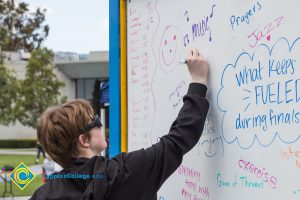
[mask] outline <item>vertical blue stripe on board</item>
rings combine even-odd
[[[110,0],[109,3],[109,78],[110,92],[109,100],[110,98],[109,115],[109,131],[110,135],[109,140],[109,154],[110,158],[113,157],[121,152],[120,127],[121,127],[120,122],[120,62],[120,52],[119,43],[120,45],[119,17],[120,13],[119,8],[119,0]]]

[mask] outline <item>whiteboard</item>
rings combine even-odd
[[[208,96],[210,108],[206,121],[203,134],[199,142],[184,158],[182,164],[164,184],[158,194],[158,200],[231,200],[300,199],[300,57],[300,50],[299,1],[293,0],[286,1],[214,0],[171,0],[128,0],[127,4],[128,84],[128,146],[130,151],[150,146],[158,141],[161,136],[167,133],[183,104],[182,97],[186,94],[190,79],[186,66],[180,64],[178,60],[185,58],[187,49],[197,47],[202,51],[210,64],[210,78]]]

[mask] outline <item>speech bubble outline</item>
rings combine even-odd
[[[227,112],[226,108],[221,108],[220,103],[221,96],[222,92],[225,88],[223,82],[223,78],[225,77],[225,73],[227,69],[231,67],[235,70],[238,62],[239,62],[240,58],[244,56],[248,56],[248,57],[252,63],[255,56],[256,51],[261,48],[265,48],[267,49],[269,54],[268,56],[272,56],[272,53],[274,49],[279,42],[286,42],[286,43],[288,47],[288,53],[291,53],[292,50],[295,45],[300,39],[300,37],[298,37],[290,44],[287,38],[283,37],[280,37],[274,44],[270,49],[267,44],[260,44],[255,50],[252,55],[248,52],[244,51],[240,54],[238,56],[235,60],[235,64],[227,64],[222,73],[221,83],[221,87],[217,95],[217,104],[218,108],[223,114],[221,125],[221,133],[225,142],[229,144],[231,144],[235,142],[239,145],[241,149],[248,149],[252,147],[256,141],[263,147],[267,147],[273,143],[277,136],[283,143],[289,144],[294,143],[299,140],[300,136],[300,132],[299,135],[294,140],[288,141],[284,140],[280,135],[278,131],[275,132],[273,137],[270,141],[269,143],[265,143],[261,142],[256,133],[255,135],[254,135],[252,140],[248,146],[243,146],[240,142],[238,136],[236,136],[231,140],[227,140],[227,139],[224,133],[224,120],[226,116]]]

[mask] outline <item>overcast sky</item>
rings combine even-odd
[[[108,42],[109,36],[108,32],[109,28],[109,0],[18,0],[23,1],[29,4],[32,9],[38,6],[47,9],[46,20],[47,23],[50,27],[50,33],[44,45],[55,51],[68,51],[80,53],[88,53],[91,51],[108,50]]]

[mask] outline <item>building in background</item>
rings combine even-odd
[[[61,94],[65,96],[70,100],[79,98],[88,100],[91,102],[96,113],[100,115],[101,103],[101,88],[100,86],[108,80],[109,68],[108,51],[95,51],[88,54],[80,54],[69,52],[56,52],[54,60],[55,68],[54,70],[57,77],[65,82],[65,86],[61,90]],[[15,125],[9,126],[4,126],[0,125],[0,139],[31,139],[36,138],[36,130],[23,126],[18,121]],[[15,71],[19,79],[25,79],[25,67],[30,56],[28,53],[16,52],[5,52],[6,58],[5,65],[9,68]],[[101,113],[108,119],[108,111]],[[108,125],[108,121],[107,119],[104,124]]]

